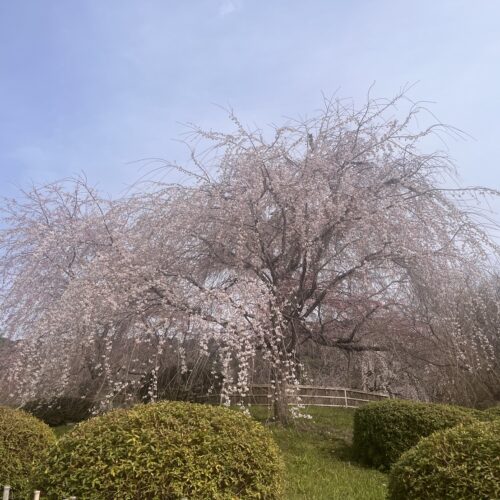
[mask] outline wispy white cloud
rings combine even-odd
[[[220,17],[224,17],[231,14],[235,12],[241,8],[241,2],[237,0],[224,0],[220,3],[218,13]]]

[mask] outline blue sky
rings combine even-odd
[[[0,0],[0,195],[9,196],[32,181],[42,183],[85,171],[90,181],[115,196],[141,175],[139,159],[154,157],[183,161],[187,153],[176,140],[184,130],[182,123],[193,122],[212,128],[227,128],[226,115],[215,105],[232,106],[244,123],[264,125],[312,111],[321,105],[321,91],[362,101],[369,86],[376,81],[374,95],[388,97],[408,82],[418,82],[410,92],[412,98],[435,101],[431,108],[442,121],[460,127],[476,139],[449,143],[450,153],[455,158],[463,183],[500,188],[500,1],[414,1],[354,0],[350,1],[210,0],[173,1],[167,0]],[[492,205],[498,213],[499,202]]]

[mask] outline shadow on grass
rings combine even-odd
[[[334,438],[330,452],[333,457],[344,462],[355,463],[359,465],[355,457],[353,448],[351,443],[343,439],[339,438]]]
[[[330,457],[334,459],[366,470],[375,471],[383,473],[388,473],[388,469],[381,467],[377,468],[369,465],[359,460],[356,455],[354,449],[351,442],[340,438],[334,439],[332,446],[330,449]]]

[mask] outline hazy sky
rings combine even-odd
[[[31,182],[47,182],[85,170],[92,183],[115,195],[139,176],[137,160],[150,156],[182,161],[186,153],[175,140],[184,130],[181,123],[194,122],[214,128],[227,126],[226,115],[215,105],[232,106],[245,123],[262,125],[315,110],[321,103],[321,92],[363,100],[370,83],[376,82],[374,94],[389,97],[407,82],[419,82],[410,92],[412,98],[435,101],[432,109],[442,121],[464,129],[476,139],[448,144],[465,184],[483,184],[500,189],[500,1],[407,1],[359,0],[343,1],[185,0],[0,0],[0,195],[14,195],[15,189]]]

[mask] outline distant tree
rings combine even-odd
[[[444,152],[423,153],[422,139],[448,129],[438,124],[415,132],[415,118],[423,109],[413,104],[404,119],[396,119],[396,105],[406,102],[403,94],[389,101],[371,99],[358,111],[348,101],[329,100],[317,117],[273,128],[272,134],[246,130],[231,113],[235,131],[229,134],[193,129],[193,142],[204,154],[193,152],[191,168],[171,165],[191,179],[182,185],[158,181],[114,202],[104,201],[80,179],[72,192],[58,184],[27,193],[27,200],[7,205],[7,227],[0,241],[3,253],[0,265],[4,278],[1,311],[7,334],[23,339],[24,349],[13,372],[24,391],[61,390],[84,369],[97,372],[103,396],[111,397],[138,383],[135,373],[157,372],[166,347],[185,335],[196,338],[201,352],[208,352],[208,343],[216,343],[224,379],[223,398],[248,392],[252,360],[260,353],[271,367],[276,418],[285,423],[289,416],[289,395],[297,382],[298,346],[308,342],[349,352],[389,352],[394,349],[393,336],[370,336],[372,326],[415,318],[424,311],[430,315],[414,331],[419,334],[432,332],[433,321],[446,322],[456,304],[453,292],[474,273],[485,274],[498,250],[481,227],[480,218],[461,196],[475,197],[492,190],[448,188],[445,179],[453,177],[452,163]],[[479,328],[464,340],[477,346],[477,356],[486,357],[489,341]],[[464,335],[449,322],[445,341],[461,342]],[[439,302],[439,308],[428,309],[424,298]],[[466,302],[461,313],[469,314]]]

